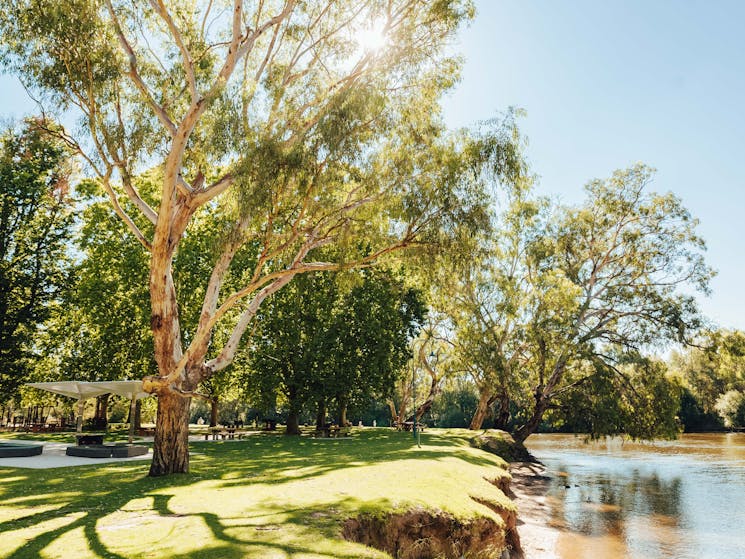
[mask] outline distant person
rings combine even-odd
[[[377,427],[377,421],[374,419],[372,423],[373,428],[374,427]]]

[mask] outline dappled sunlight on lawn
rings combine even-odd
[[[190,474],[156,478],[147,477],[147,464],[116,464],[38,471],[20,477],[14,469],[3,470],[7,476],[0,488],[4,514],[2,556],[13,559],[42,557],[171,558],[234,558],[342,559],[388,557],[383,553],[340,539],[340,522],[361,512],[386,512],[411,507],[438,508],[464,517],[495,515],[489,508],[474,501],[473,497],[510,506],[502,493],[487,480],[505,475],[500,459],[472,448],[457,435],[422,434],[420,449],[410,434],[371,428],[355,432],[352,437],[336,440],[321,440],[277,435],[252,437],[243,441],[195,443]]]

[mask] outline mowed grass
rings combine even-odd
[[[341,521],[362,512],[375,514],[417,507],[448,512],[464,519],[478,516],[499,517],[473,498],[514,509],[510,500],[488,481],[507,476],[502,459],[469,446],[471,432],[454,430],[424,432],[418,449],[411,434],[379,429],[354,430],[352,437],[335,439],[257,435],[241,441],[192,443],[191,474],[154,478],[147,477],[149,461],[42,470],[0,468],[0,558],[190,558],[335,559],[383,558],[389,555],[340,538]]]

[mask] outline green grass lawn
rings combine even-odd
[[[514,510],[512,503],[490,481],[507,475],[501,458],[470,447],[467,441],[473,433],[457,430],[424,432],[418,449],[411,434],[382,429],[364,429],[347,438],[323,439],[259,435],[240,441],[223,441],[192,444],[191,474],[148,479],[148,461],[43,470],[0,468],[0,558],[211,558],[344,559],[389,557],[384,553],[340,539],[340,522],[361,512],[401,511],[413,507],[446,511],[460,518],[499,517],[475,498]]]

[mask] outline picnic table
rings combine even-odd
[[[402,429],[408,432],[408,431],[412,431],[413,427],[413,422],[411,421],[407,421],[402,423]],[[417,422],[416,427],[418,431],[423,431],[425,428],[425,424]]]
[[[343,427],[336,425],[328,425],[316,430],[315,435],[326,438],[332,438],[342,436],[349,436],[351,433],[351,428],[347,426]]]
[[[103,445],[104,434],[98,433],[87,433],[83,434],[76,434],[76,442],[77,446],[96,445]]]
[[[205,433],[205,440],[209,440],[211,438],[214,440],[223,439],[221,440],[230,439],[235,439],[236,435],[240,439],[247,435],[247,431],[241,431],[234,427],[229,427],[225,428],[210,428],[208,432]]]

